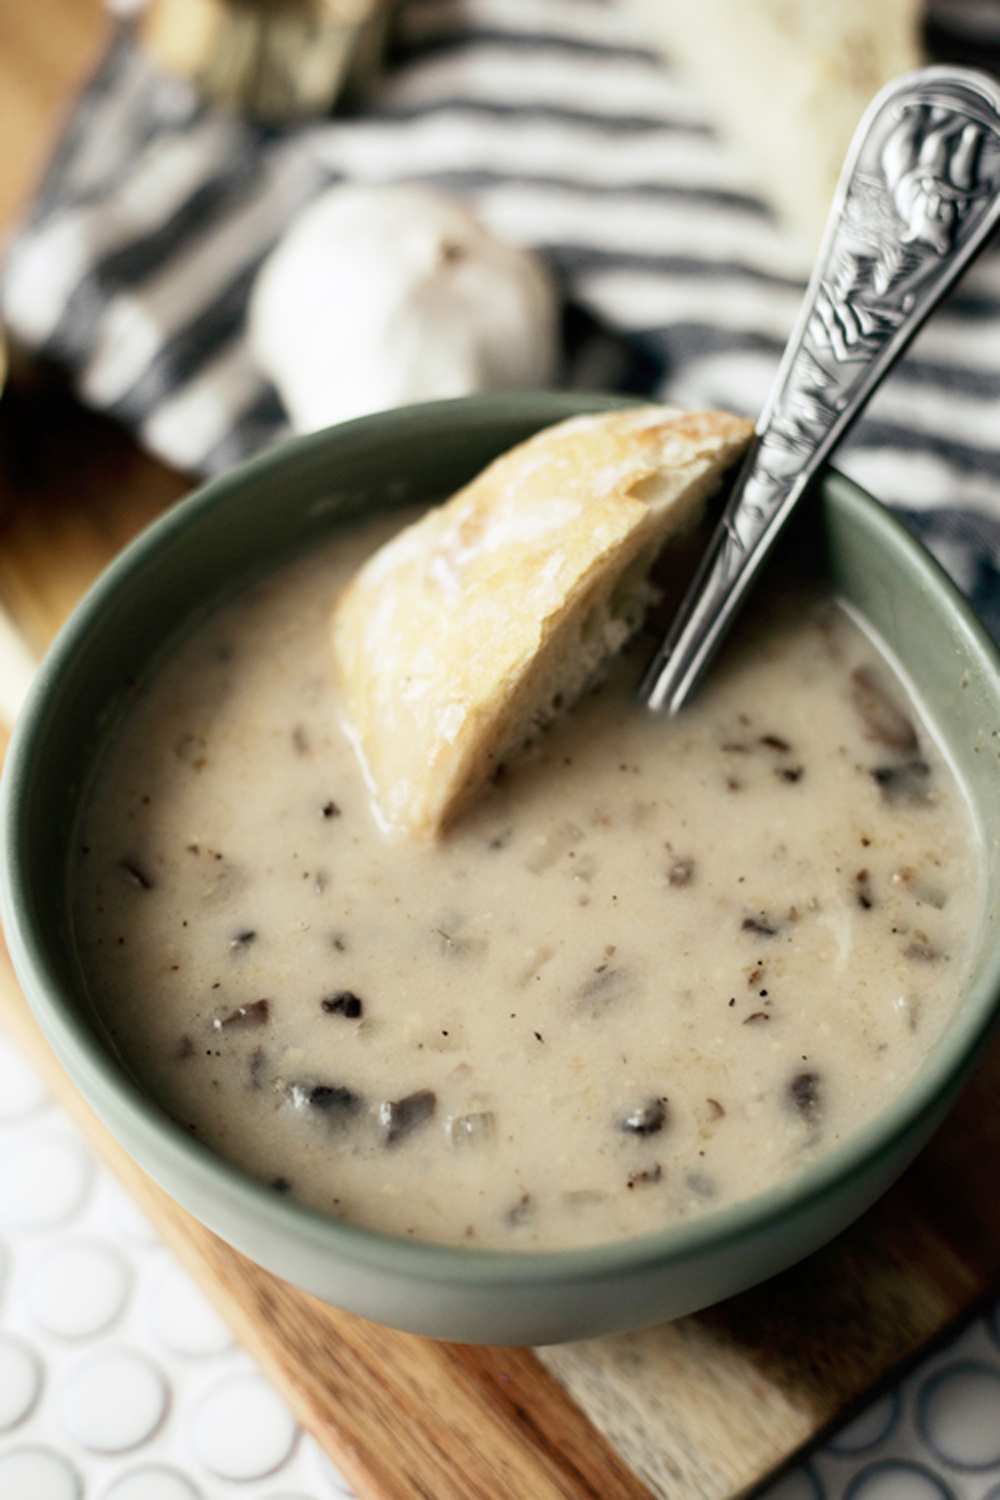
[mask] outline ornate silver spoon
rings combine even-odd
[[[652,709],[676,712],[699,682],[759,569],[798,500],[937,303],[987,241],[1000,219],[1000,86],[991,78],[968,69],[937,65],[902,76],[877,95],[858,128],[841,175],[818,260],[749,453],[697,575],[639,688],[640,695]]]

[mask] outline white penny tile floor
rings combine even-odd
[[[44,1088],[17,1048],[0,1032],[0,1500],[330,1500],[354,1494],[246,1353],[236,1345],[228,1327]]]
[[[18,1050],[0,1031],[0,1500],[342,1500],[354,1493],[246,1353],[236,1345],[227,1326],[48,1093]],[[768,1490],[766,1500],[1000,1500],[1000,1303],[945,1349],[935,1352],[892,1393],[875,1400],[851,1423]]]
[[[797,1470],[767,1490],[766,1500],[911,1500],[1000,1500],[1000,1308],[1000,1304],[965,1328],[953,1342],[931,1355],[893,1392],[880,1398],[815,1452]]]

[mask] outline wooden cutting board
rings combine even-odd
[[[973,1312],[1000,1282],[1000,1041],[993,1047],[943,1130],[895,1188],[855,1226],[805,1264],[710,1311],[641,1333],[534,1352],[441,1344],[390,1331],[328,1308],[262,1271],[192,1220],[150,1181],[100,1125],[63,1073],[28,1012],[4,950],[0,949],[0,1021],[17,1039],[88,1136],[363,1500],[510,1500],[638,1500],[649,1495],[722,1500],[757,1486]],[[0,435],[0,601],[20,639],[40,652],[86,584],[132,533],[184,491],[185,481],[144,458],[114,426],[83,413],[64,391],[36,373],[4,397]]]

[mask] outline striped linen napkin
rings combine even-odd
[[[125,422],[150,451],[196,476],[217,473],[288,434],[278,396],[250,359],[245,336],[245,305],[257,270],[295,212],[333,182],[428,182],[464,198],[498,236],[540,251],[555,272],[566,307],[563,385],[628,390],[684,405],[716,405],[752,415],[761,407],[809,273],[801,248],[753,193],[741,160],[712,134],[698,96],[645,44],[627,7],[612,0],[407,0],[385,78],[362,113],[278,131],[206,107],[187,84],[155,72],[126,24],[80,100],[29,214],[8,246],[2,285],[3,314],[14,336],[72,369],[83,400]],[[972,269],[880,392],[838,458],[840,466],[901,513],[946,565],[1000,639],[1000,257],[995,246]],[[968,61],[1000,53],[996,11],[964,0],[935,0],[928,37]]]

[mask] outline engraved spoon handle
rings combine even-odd
[[[1000,220],[1000,88],[993,79],[968,69],[936,65],[902,76],[877,95],[858,128],[844,166],[813,275],[746,460],[699,571],[640,686],[639,695],[653,709],[677,712],[702,676],[751,583],[798,499],[939,300],[981,249]]]

